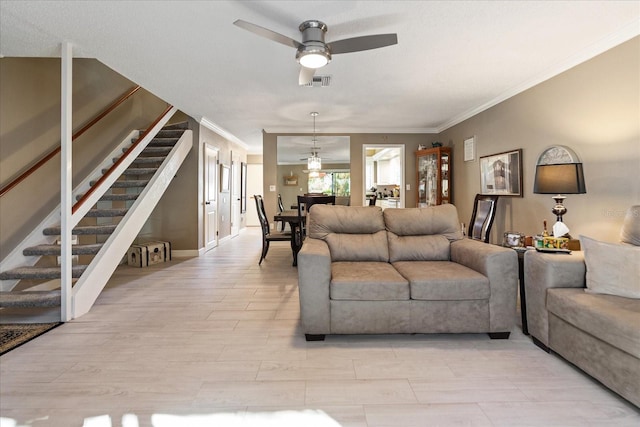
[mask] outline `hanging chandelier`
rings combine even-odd
[[[307,168],[310,172],[310,176],[315,177],[319,176],[319,172],[321,168],[321,159],[318,155],[318,150],[319,150],[316,146],[316,132],[315,119],[317,115],[318,117],[319,112],[311,112],[310,114],[313,118],[313,140],[312,138],[313,146],[311,151],[311,155],[308,159],[307,164]]]

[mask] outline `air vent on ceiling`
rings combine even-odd
[[[326,75],[322,76],[314,76],[312,82],[309,83],[305,85],[302,86],[306,87],[327,87],[330,85],[331,81],[331,76],[329,75]]]

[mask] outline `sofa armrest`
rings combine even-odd
[[[451,260],[474,270],[484,275],[489,279],[490,291],[490,328],[489,332],[510,332],[515,325],[517,298],[518,276],[518,264],[517,253],[512,249],[469,239],[464,239],[451,242]]]
[[[331,260],[330,253],[327,243],[323,240],[307,237],[297,257],[298,271],[298,279],[301,319],[305,334],[321,335],[330,333],[330,300]]]
[[[583,252],[575,251],[570,254],[547,254],[534,251],[527,251],[524,256],[524,271],[527,312],[527,321],[529,333],[541,343],[548,347],[549,342],[548,335],[548,314],[546,306],[547,289],[554,288],[580,288],[585,287],[585,276],[586,270]]]

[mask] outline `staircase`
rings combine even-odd
[[[88,311],[110,276],[126,254],[127,249],[135,238],[191,148],[192,136],[185,123],[164,126],[99,199],[96,204],[87,211],[72,231],[72,235],[77,236],[79,243],[72,246],[72,254],[80,261],[72,266],[73,296],[84,300],[74,318]],[[61,226],[43,227],[41,237],[44,243],[22,248],[22,256],[29,258],[27,265],[0,271],[0,281],[18,281],[11,289],[0,292],[0,307],[31,308],[56,307],[61,305],[61,292],[59,288],[60,268],[55,261],[61,254],[61,245],[51,243],[61,232]],[[88,280],[87,275],[104,276],[106,263],[109,276]],[[87,288],[89,296],[80,294],[82,287]],[[156,199],[145,203],[144,199],[147,193],[149,199]],[[92,187],[98,183],[97,179],[90,182]],[[129,150],[129,146],[121,148],[123,153]],[[122,154],[112,159],[115,164]],[[136,143],[137,138],[132,138],[130,144]],[[78,194],[75,199],[80,200],[83,194]],[[103,175],[109,168],[102,168]]]

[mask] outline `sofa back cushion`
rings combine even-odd
[[[389,257],[387,236],[381,207],[358,207],[330,205],[315,205],[310,209],[307,219],[307,227],[309,237],[326,241],[329,247],[332,261],[378,261],[389,262]]]
[[[441,235],[407,236],[400,236],[388,231],[389,257],[390,262],[405,261],[450,261],[450,242],[445,236]]]
[[[463,238],[461,231],[456,207],[450,204],[422,208],[392,209],[386,209],[383,214],[388,233],[390,261],[445,261],[450,259],[450,242]]]

